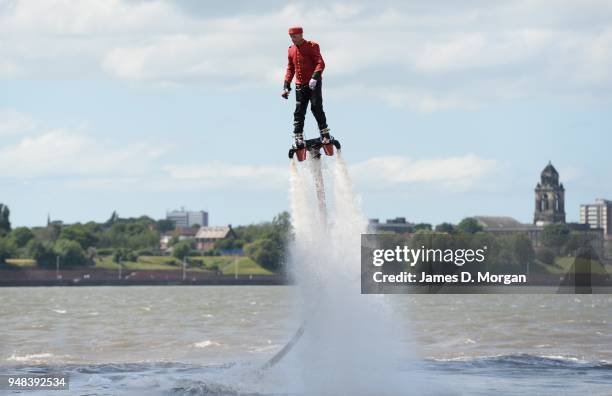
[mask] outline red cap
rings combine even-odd
[[[288,31],[289,35],[298,34],[302,34],[303,32],[303,31],[302,27],[296,26],[298,27],[290,27]]]

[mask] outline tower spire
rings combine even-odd
[[[538,225],[542,225],[554,223],[565,223],[564,196],[565,189],[562,183],[559,183],[559,175],[549,159],[548,165],[542,171],[540,176],[542,180],[536,185],[535,192],[535,201],[534,224]]]

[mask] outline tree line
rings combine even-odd
[[[10,258],[27,258],[35,260],[40,267],[53,268],[58,257],[63,267],[92,265],[98,256],[112,256],[115,262],[136,261],[142,255],[161,255],[159,248],[160,236],[175,229],[174,222],[165,219],[155,220],[147,216],[132,218],[120,218],[116,212],[112,213],[108,220],[102,223],[93,222],[70,224],[51,222],[46,227],[11,227],[9,207],[0,203],[0,265]],[[536,259],[545,264],[553,264],[556,257],[562,255],[574,255],[581,249],[587,249],[591,242],[587,234],[570,230],[566,224],[554,224],[543,227],[541,245],[536,249],[525,234],[495,235],[485,232],[476,219],[467,217],[457,224],[443,223],[433,226],[427,223],[416,224],[413,229],[415,243],[425,243],[435,235],[437,243],[460,243],[466,246],[490,246],[490,262],[509,272],[518,272],[527,263],[533,263]],[[250,257],[264,268],[274,272],[282,271],[286,257],[285,248],[290,236],[290,214],[283,211],[271,221],[234,227],[237,238],[230,238],[218,241],[208,255],[217,255],[229,251],[238,251]],[[170,242],[173,256],[179,259],[203,254],[195,249],[194,240],[180,240],[176,233]]]
[[[106,222],[93,222],[69,224],[50,222],[44,227],[11,227],[9,207],[0,203],[0,265],[10,258],[25,258],[35,260],[39,267],[54,268],[58,256],[62,267],[94,265],[94,260],[100,256],[112,256],[115,262],[126,261],[136,261],[140,255],[162,255],[159,246],[161,235],[167,232],[175,232],[171,242],[173,256],[180,259],[190,256],[199,255],[203,252],[196,251],[193,240],[180,241],[173,222],[165,219],[155,220],[147,216],[132,218],[122,218],[114,211]],[[276,216],[271,222],[235,227],[238,238],[219,241],[208,255],[217,255],[226,250],[240,251],[249,256],[266,269],[276,271],[280,269],[284,258],[284,246],[289,228],[289,214],[284,212]]]

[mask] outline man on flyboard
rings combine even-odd
[[[325,67],[318,43],[303,39],[303,29],[299,27],[291,27],[288,32],[293,43],[288,50],[288,63],[285,76],[283,93],[280,95],[287,100],[291,87],[291,82],[295,75],[296,83],[296,107],[294,113],[294,135],[295,143],[289,154],[291,158],[293,153],[297,153],[300,161],[305,159],[306,150],[313,152],[313,148],[317,151],[322,147],[327,155],[333,155],[333,145],[339,148],[339,143],[330,135],[325,113],[323,109],[322,90],[322,73]],[[305,117],[309,101],[311,106],[311,110],[317,122],[320,133],[320,138],[305,141],[303,132]]]

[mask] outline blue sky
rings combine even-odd
[[[404,217],[415,222],[456,222],[468,215],[509,215],[527,223],[532,220],[533,191],[541,170],[550,159],[560,172],[566,191],[568,221],[578,220],[578,205],[599,197],[612,198],[612,177],[610,173],[612,65],[612,6],[603,1],[579,1],[449,2],[383,2],[373,6],[365,2],[308,3],[238,2],[231,7],[199,2],[89,0],[33,2],[0,0],[0,201],[11,207],[13,225],[44,225],[47,214],[67,222],[107,219],[114,209],[122,216],[164,217],[166,210],[182,207],[209,210],[211,224],[242,224],[266,220],[288,207],[286,150],[291,141],[293,97],[287,102],[279,97],[288,43],[287,26],[304,25],[306,37],[319,41],[327,66],[324,76],[324,104],[333,134],[341,140],[367,217]],[[316,133],[312,114],[307,114],[306,133]]]

